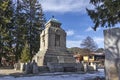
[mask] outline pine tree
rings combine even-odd
[[[45,18],[44,20],[44,15],[42,11],[41,4],[36,1],[38,0],[17,0],[17,4],[16,4],[17,6],[14,12],[15,12],[14,17],[14,28],[15,26],[14,35],[15,38],[14,43],[16,44],[15,46],[16,50],[14,50],[15,52],[16,57],[16,61],[18,61],[20,57],[22,48],[25,41],[27,41],[30,48],[28,48],[32,51],[30,51],[31,55],[31,58],[34,52],[34,54],[39,50],[39,46],[40,42],[39,44],[40,41],[39,36],[41,32],[44,28]]]
[[[0,0],[0,63],[1,65],[1,60],[2,56],[6,56],[10,53],[12,52],[12,47],[11,49],[12,44],[11,41],[12,43],[11,31],[12,27],[10,26],[12,26],[12,22],[11,21],[13,12],[12,5],[12,1],[11,0],[3,1],[5,0]]]
[[[31,59],[30,54],[30,52],[29,47],[27,43],[28,42],[26,42],[21,54],[21,62],[25,62],[24,63],[29,61],[30,59],[31,61],[30,57]]]
[[[27,35],[27,29],[25,25],[26,21],[26,17],[27,19],[26,15],[22,12],[23,9],[21,5],[22,5],[21,1],[20,0],[16,0],[16,2],[14,4],[14,9],[13,22],[13,26],[14,28],[12,34],[13,32],[14,40],[14,44],[13,42],[14,46],[14,50],[15,58],[16,62],[20,59],[21,53],[22,50],[26,40],[25,36]]]
[[[26,40],[28,42],[28,46],[30,47],[31,45],[31,49],[29,48],[28,49],[32,51],[28,51],[32,54],[35,53],[39,50],[39,46],[40,42],[39,36],[41,32],[44,28],[45,20],[44,15],[42,10],[41,5],[37,0],[16,0],[16,2],[11,2],[15,0],[4,0],[6,1],[0,0],[0,60],[2,55],[1,54],[8,53],[13,53],[15,56],[15,60],[17,61],[21,58],[21,54],[23,50],[22,50],[24,46]]]
[[[88,14],[94,23],[95,24],[93,28],[95,30],[99,27],[113,27],[115,24],[120,23],[120,0],[90,0],[90,2],[94,7],[94,9],[87,9]]]
[[[28,37],[27,35],[28,42],[30,49],[31,56],[36,53],[39,49],[39,45],[37,45],[41,43],[39,43],[40,41],[40,40],[39,36],[41,32],[44,28],[45,20],[41,5],[37,0],[22,0],[23,2],[23,8],[27,16],[27,20],[26,24],[27,22],[28,32]]]

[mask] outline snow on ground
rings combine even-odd
[[[37,76],[23,77],[18,77],[8,76],[0,77],[0,80],[85,80],[92,79],[97,76],[102,77],[104,77],[104,70],[102,69],[101,68],[98,72],[92,73],[78,74],[71,74],[57,75],[56,74],[50,75],[43,75]],[[49,73],[48,72],[48,74],[49,74]]]

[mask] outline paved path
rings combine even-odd
[[[87,74],[83,73],[79,72],[81,73],[77,72],[77,73],[72,72],[66,73],[58,73],[60,72],[52,73],[46,73],[32,74],[25,74],[21,72],[23,71],[11,69],[0,69],[0,80],[5,80],[2,78],[6,77],[6,75],[10,76],[19,77],[29,77],[40,76],[38,77],[42,76],[40,77],[46,77],[44,76],[49,77],[47,76],[51,77],[55,76],[54,77],[60,76],[64,76],[69,75],[67,76],[72,75],[73,75],[73,77],[74,79],[74,76],[78,76],[79,77],[83,76],[83,78],[86,77],[87,79],[84,80],[105,80],[104,77],[104,72],[103,71],[105,70],[100,70],[99,72],[89,73],[85,73]],[[97,78],[97,76],[103,76],[101,78]],[[94,75],[94,79],[92,78]],[[9,80],[13,80],[15,79],[11,79]],[[88,76],[89,78],[87,78]],[[46,80],[45,78],[44,80]]]
[[[43,73],[36,75],[38,74],[32,75],[34,74],[29,75],[31,74],[27,75],[24,74],[24,76],[21,71],[17,71],[13,69],[0,69],[0,80],[17,80],[15,79],[20,80],[35,80],[33,79],[38,80],[49,80],[47,79],[52,80],[105,80],[104,76],[103,75],[102,76],[103,72],[99,72],[91,73],[92,74],[88,73],[84,74],[83,72],[83,74],[75,73],[60,73],[62,74],[58,73]],[[11,74],[15,76],[4,76],[7,75],[11,75]]]
[[[6,75],[17,74],[21,74],[23,72],[19,70],[9,69],[0,69],[0,77],[2,75]]]

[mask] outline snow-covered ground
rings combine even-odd
[[[58,73],[54,73],[53,75],[50,74],[49,76],[49,73],[42,75],[37,76],[23,77],[18,77],[8,76],[0,77],[0,80],[87,80],[92,79],[97,76],[102,77],[106,76],[104,74],[104,70],[103,69],[99,69],[99,71],[94,73],[90,73],[80,74],[69,74],[59,75],[55,75]]]

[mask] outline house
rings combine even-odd
[[[83,57],[83,61],[86,62],[90,63],[88,62],[94,62],[95,61],[95,57],[94,54],[88,54],[84,53]]]
[[[74,57],[76,61],[76,63],[79,63],[83,61],[83,56],[80,54],[74,54]]]
[[[91,63],[91,62],[99,64],[100,62],[100,64],[104,64],[105,56],[103,52],[91,52],[87,50],[83,50],[83,51],[75,53],[74,56],[75,60],[76,58],[76,63],[80,62],[84,61],[83,62],[87,63]]]
[[[98,65],[99,63],[99,66],[104,67],[105,55],[104,53],[93,53],[95,54],[94,58],[95,56],[95,61],[96,61]]]
[[[76,59],[76,63],[82,62],[82,61],[86,63],[89,62],[87,63],[92,62],[96,61],[95,60],[95,55],[93,54],[88,54],[84,53],[84,55],[79,54],[75,54],[74,57]]]

